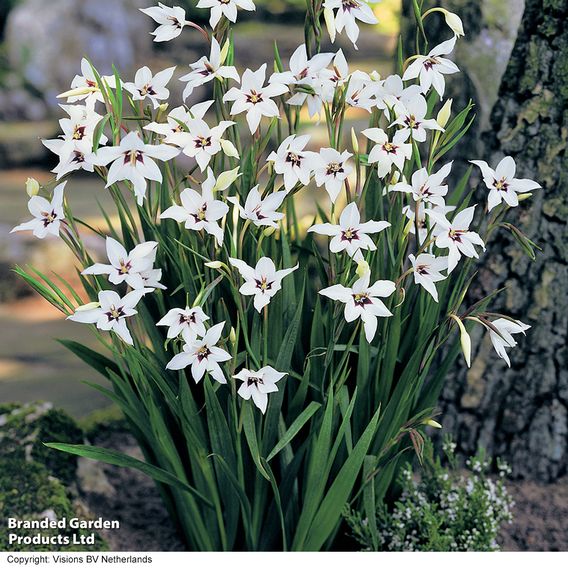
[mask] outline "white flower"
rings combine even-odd
[[[323,5],[325,10],[331,10],[338,9],[334,16],[334,24],[336,32],[340,33],[345,29],[348,37],[356,47],[355,45],[359,35],[359,29],[356,20],[369,24],[376,24],[378,21],[367,1],[363,0],[325,0]]]
[[[276,211],[281,205],[287,194],[288,193],[282,191],[271,193],[263,199],[258,189],[258,184],[251,189],[247,195],[244,207],[239,206],[237,198],[227,198],[231,201],[238,207],[241,218],[250,220],[255,226],[266,226],[278,228],[277,220],[278,221],[284,218],[284,214]]]
[[[319,153],[314,170],[316,185],[320,188],[323,184],[333,204],[336,201],[344,182],[348,177],[352,171],[352,166],[348,164],[348,159],[353,155],[347,151],[340,152],[332,148],[322,148]]]
[[[153,75],[149,67],[145,66],[136,71],[134,82],[130,82],[124,83],[124,89],[131,93],[133,101],[149,98],[153,105],[154,109],[158,108],[161,100],[167,100],[170,93],[166,86],[171,79],[175,70],[175,66],[166,69]]]
[[[376,96],[380,88],[379,84],[371,80],[369,76],[365,73],[357,70],[351,74],[345,97],[346,104],[355,108],[362,108],[370,113],[377,103]]]
[[[484,242],[476,232],[469,231],[469,227],[473,219],[475,206],[471,206],[458,213],[450,223],[445,216],[434,210],[426,210],[425,212],[436,225],[434,229],[436,236],[437,234],[435,243],[438,248],[449,248],[448,261],[448,274],[450,274],[457,265],[462,254],[468,257],[480,258],[474,246],[479,245],[485,250]]]
[[[145,126],[144,129],[164,136],[163,142],[167,143],[171,143],[170,137],[174,134],[187,131],[189,120],[194,118],[198,119],[202,119],[207,111],[214,102],[213,100],[199,103],[191,107],[189,111],[183,106],[176,107],[169,112],[166,123],[159,123],[153,122]]]
[[[227,361],[231,359],[231,355],[224,350],[216,346],[220,339],[225,322],[224,321],[211,327],[205,334],[202,339],[195,338],[185,344],[183,348],[183,352],[174,356],[166,366],[167,369],[175,370],[179,370],[191,365],[191,373],[194,380],[197,383],[202,379],[205,373],[209,373],[213,379],[222,384],[227,382],[219,363]]]
[[[444,198],[448,191],[448,186],[442,184],[446,177],[451,173],[452,161],[441,168],[434,174],[429,175],[425,167],[415,172],[412,176],[412,182],[410,186],[408,183],[400,182],[391,187],[389,191],[397,191],[412,194],[414,201],[422,201],[436,206],[445,207],[445,202]]]
[[[417,142],[424,142],[426,139],[426,129],[443,131],[444,129],[437,123],[435,119],[426,119],[427,107],[426,99],[421,95],[417,95],[408,101],[404,106],[400,105],[394,110],[397,112],[397,118],[390,126],[399,125],[402,127],[402,131],[407,133]]]
[[[480,168],[484,182],[490,190],[488,197],[488,211],[490,211],[503,201],[510,207],[517,206],[519,202],[517,194],[541,188],[540,184],[528,179],[515,179],[516,166],[512,157],[508,156],[500,161],[495,170],[491,169],[485,161],[477,160],[469,161]]]
[[[97,152],[97,165],[106,165],[111,162],[108,172],[106,188],[119,181],[126,180],[131,182],[139,205],[141,205],[146,193],[147,179],[161,183],[163,179],[162,174],[154,159],[165,161],[173,158],[179,154],[179,149],[166,145],[148,145],[143,142],[136,132],[131,132],[123,138],[118,146],[100,148]]]
[[[321,82],[320,74],[331,61],[334,56],[332,53],[319,53],[308,59],[305,44],[301,44],[294,52],[290,58],[289,66],[290,70],[285,72],[273,73],[269,79],[270,84],[277,83],[289,86],[302,86],[311,88],[314,92],[314,94],[298,91],[287,100],[287,104],[297,106],[301,106],[307,101],[308,113],[312,117],[319,114],[322,108],[323,103],[321,89]]]
[[[237,9],[239,8],[248,11],[255,11],[255,6],[252,0],[199,0],[196,6],[198,8],[207,8],[211,9],[210,18],[210,27],[215,28],[222,16],[225,16],[230,22],[235,23],[237,19]]]
[[[111,283],[118,285],[124,282],[134,289],[147,288],[141,274],[152,269],[155,260],[158,243],[154,241],[149,241],[139,244],[128,253],[123,245],[111,237],[107,237],[106,242],[106,249],[109,265],[97,263],[83,270],[82,274],[87,275],[98,275],[107,274]]]
[[[51,202],[44,198],[38,195],[32,196],[28,202],[28,209],[34,218],[13,228],[10,232],[28,231],[32,231],[35,237],[42,239],[48,235],[59,236],[60,224],[64,220],[63,197],[64,188],[66,183],[65,181],[54,188]]]
[[[504,359],[509,367],[511,366],[509,357],[505,348],[515,347],[517,343],[512,334],[523,333],[532,326],[525,324],[518,320],[513,321],[503,318],[499,318],[490,323],[498,330],[499,334],[489,328],[490,339],[497,354],[500,358]]]
[[[392,315],[380,298],[386,298],[394,293],[396,286],[394,282],[387,280],[378,280],[370,287],[370,272],[365,272],[363,276],[356,280],[351,289],[341,285],[336,285],[323,289],[319,293],[331,299],[345,304],[344,315],[347,322],[351,322],[359,318],[363,321],[366,339],[370,343],[374,338],[378,324],[377,317],[388,317]]]
[[[284,277],[290,274],[298,268],[298,265],[290,268],[277,271],[273,261],[267,257],[261,257],[254,268],[248,265],[244,261],[233,258],[229,259],[230,263],[237,269],[245,281],[238,291],[245,296],[254,295],[254,307],[260,313],[264,307],[268,305],[271,299],[281,288],[281,282]]]
[[[339,225],[334,225],[329,223],[317,224],[309,228],[307,232],[313,232],[324,235],[333,237],[330,242],[329,246],[330,252],[337,253],[345,250],[349,256],[357,258],[361,255],[360,250],[376,250],[376,246],[369,235],[380,232],[390,226],[390,223],[385,221],[369,221],[361,223],[360,218],[360,214],[355,203],[351,203],[344,208],[340,216]]]
[[[423,202],[419,202],[416,207],[404,206],[402,212],[411,222],[409,232],[414,235],[415,233],[415,227],[416,223],[414,221],[416,208],[418,208],[419,241],[421,246],[424,242],[428,233],[428,228],[426,220],[426,212],[427,208],[425,207]],[[435,206],[430,209],[439,212],[443,217],[457,208],[454,206],[437,207]]]
[[[73,103],[84,99],[103,102],[104,98],[99,88],[96,77],[91,65],[87,59],[83,58],[81,61],[81,75],[76,75],[71,83],[71,90],[65,93],[58,95],[58,97],[66,98],[68,102]],[[115,76],[103,76],[101,78],[108,87],[115,88]]]
[[[146,8],[141,8],[140,11],[151,17],[159,26],[150,34],[155,36],[154,39],[155,42],[162,42],[171,40],[179,36],[187,22],[185,19],[185,10],[180,7],[170,7],[166,6],[159,1],[157,6]]]
[[[305,186],[309,184],[310,178],[318,155],[315,152],[303,150],[311,138],[309,135],[290,135],[282,142],[276,152],[271,152],[266,161],[274,162],[274,171],[278,174],[282,174],[284,179],[284,186],[287,191],[291,191],[298,182]]]
[[[392,141],[390,141],[385,131],[379,128],[369,128],[362,131],[362,134],[375,143],[369,154],[368,159],[369,164],[378,163],[378,174],[380,178],[386,177],[390,172],[393,165],[402,172],[405,161],[410,159],[412,152],[412,145],[405,142],[408,138],[408,131],[398,130],[394,135]]]
[[[443,98],[445,87],[445,82],[444,75],[458,73],[459,69],[451,60],[439,56],[450,54],[453,50],[457,39],[455,35],[454,37],[440,44],[430,51],[428,55],[424,56],[420,55],[412,62],[406,70],[403,76],[404,81],[410,80],[419,77],[420,85],[422,91],[425,95],[432,86],[435,89],[441,98]]]
[[[90,172],[94,172],[94,166],[97,165],[97,156],[92,150],[93,142],[89,139],[85,138],[79,141],[58,139],[42,140],[42,142],[45,146],[59,157],[59,162],[57,166],[50,171],[56,174],[56,180],[60,179],[65,175],[73,171],[81,169]]]
[[[103,117],[94,110],[95,101],[92,99],[88,99],[85,105],[58,105],[68,114],[68,118],[59,119],[59,124],[63,132],[61,139],[77,141],[87,139],[92,142],[96,127]],[[103,133],[100,139],[100,144],[105,144],[107,140]]]
[[[236,124],[232,121],[222,121],[216,126],[211,129],[204,120],[196,118],[188,121],[187,126],[189,131],[178,132],[169,136],[168,141],[173,144],[182,148],[182,152],[188,156],[194,158],[202,171],[209,165],[211,158],[223,149],[221,143],[223,134],[231,125]]]
[[[446,277],[439,272],[448,268],[448,261],[447,257],[435,257],[433,254],[423,253],[416,257],[411,254],[408,257],[412,265],[414,278],[414,282],[421,285],[433,298],[438,303],[438,294],[435,283],[446,279]]]
[[[168,288],[160,282],[162,275],[162,269],[152,268],[142,272],[140,274],[146,288],[159,289],[165,290]]]
[[[192,94],[193,90],[197,87],[207,83],[215,78],[220,79],[233,79],[239,83],[240,79],[235,67],[223,65],[224,61],[221,60],[222,55],[220,46],[216,39],[212,37],[211,44],[211,50],[209,58],[203,56],[196,62],[189,65],[191,72],[179,78],[181,82],[188,82],[182,94],[184,100]]]
[[[74,314],[66,318],[72,321],[83,323],[96,324],[98,329],[106,331],[114,331],[126,344],[133,345],[133,341],[125,320],[128,317],[134,316],[137,312],[134,308],[145,294],[151,291],[147,289],[133,290],[122,298],[116,292],[108,290],[99,292],[98,297],[98,304],[93,305],[89,304],[77,309]]]
[[[190,188],[185,189],[180,193],[181,206],[177,205],[173,205],[160,214],[160,219],[173,219],[179,222],[184,222],[187,229],[198,231],[202,229],[214,236],[219,246],[221,246],[223,239],[223,230],[217,223],[228,213],[229,209],[227,204],[214,198],[213,189],[216,184],[216,180],[210,168],[207,169],[207,178],[202,184],[202,190],[201,194]]]
[[[275,384],[287,374],[275,370],[270,366],[266,366],[256,371],[252,371],[244,368],[232,377],[244,382],[238,389],[238,393],[243,399],[248,400],[252,397],[254,403],[261,411],[264,415],[268,402],[268,394],[279,390]]]
[[[402,105],[403,108],[412,98],[421,93],[419,85],[412,85],[405,87],[401,77],[395,74],[387,77],[381,84],[377,96],[377,107],[384,112],[387,119],[391,120],[391,111]]]
[[[245,112],[248,125],[251,133],[254,133],[258,129],[262,116],[271,117],[279,117],[279,111],[277,105],[271,98],[281,95],[289,90],[285,85],[275,83],[264,86],[266,71],[266,64],[263,64],[257,71],[245,70],[242,77],[242,83],[240,88],[233,87],[223,97],[223,102],[234,101],[229,114],[235,115]]]
[[[178,337],[181,333],[185,342],[190,342],[195,340],[199,336],[203,337],[206,333],[204,322],[210,319],[200,307],[189,308],[187,305],[185,309],[177,308],[172,309],[155,325],[168,327],[167,338],[172,339]]]

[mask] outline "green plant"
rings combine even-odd
[[[467,473],[460,472],[455,454],[455,446],[448,436],[443,443],[448,465],[442,465],[440,458],[433,458],[433,446],[429,440],[426,445],[424,463],[417,480],[410,464],[406,464],[400,475],[400,496],[390,508],[381,502],[376,512],[376,537],[371,531],[369,519],[357,510],[351,510],[346,513],[346,518],[353,536],[365,550],[396,551],[487,551],[498,550],[497,537],[503,524],[512,521],[512,500],[503,481],[511,471],[504,462],[497,460],[498,478],[494,479],[488,475],[492,465],[482,450],[466,462]]]

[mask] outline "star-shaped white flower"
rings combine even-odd
[[[382,231],[391,225],[385,221],[368,221],[361,224],[360,214],[356,204],[352,203],[344,208],[340,216],[339,225],[334,225],[330,223],[316,224],[309,228],[307,232],[313,232],[332,237],[329,246],[330,252],[337,253],[345,250],[349,256],[358,259],[361,254],[360,250],[376,250],[376,245],[368,234],[374,234]]]
[[[149,67],[145,66],[136,71],[134,82],[127,82],[123,85],[126,90],[130,92],[134,101],[139,100],[150,99],[155,110],[161,104],[160,101],[168,99],[170,94],[166,86],[171,79],[175,70],[175,66],[166,69],[153,75]]]
[[[64,220],[63,195],[66,182],[63,182],[54,188],[52,200],[50,201],[43,197],[36,195],[30,198],[28,202],[28,209],[34,218],[13,228],[10,232],[28,231],[32,231],[35,237],[42,239],[48,235],[59,236],[61,222]]]
[[[412,175],[411,184],[400,182],[390,187],[390,191],[394,191],[410,193],[415,201],[421,201],[432,204],[433,206],[444,207],[445,203],[444,198],[448,191],[448,185],[441,185],[451,171],[452,161],[441,168],[434,174],[428,175],[427,169],[423,168],[417,171]]]
[[[220,80],[225,79],[232,79],[239,83],[240,79],[235,66],[223,66],[224,60],[221,59],[222,55],[220,46],[216,39],[212,37],[211,44],[211,51],[209,57],[203,56],[196,62],[189,65],[191,72],[181,77],[180,81],[187,83],[182,95],[184,100],[188,98],[196,87],[203,85],[215,78]]]
[[[77,309],[74,314],[68,317],[69,320],[81,323],[96,324],[97,328],[104,331],[112,331],[118,335],[126,344],[133,345],[133,340],[129,330],[126,324],[126,318],[138,314],[134,308],[145,294],[152,291],[148,289],[141,289],[132,291],[121,298],[116,292],[108,290],[99,292],[98,297],[98,303],[88,304]]]
[[[144,129],[164,136],[163,142],[167,143],[171,143],[171,135],[187,131],[189,121],[193,119],[203,119],[207,111],[214,102],[213,100],[195,104],[188,110],[183,106],[176,107],[170,111],[166,119],[166,123],[162,123],[152,122],[145,126]]]
[[[135,289],[147,288],[143,279],[142,274],[152,269],[155,260],[158,243],[155,241],[147,241],[136,246],[128,253],[123,245],[111,237],[107,237],[106,242],[106,250],[108,259],[110,264],[97,263],[83,270],[82,274],[87,275],[108,275],[111,283],[118,285],[124,282],[132,288]]]
[[[191,188],[187,188],[182,191],[180,195],[181,205],[174,205],[165,210],[160,216],[161,219],[173,219],[180,223],[184,222],[187,229],[198,231],[203,230],[214,236],[219,246],[221,246],[223,241],[223,231],[221,227],[218,223],[227,213],[229,209],[228,205],[222,201],[215,199],[213,191],[216,181],[212,171],[208,167],[207,174],[207,178],[202,184],[202,190],[201,194]]]
[[[157,326],[168,326],[167,338],[172,339],[177,337],[181,334],[185,342],[189,343],[196,340],[198,336],[203,337],[206,333],[204,322],[210,319],[200,307],[189,308],[187,305],[185,309],[178,308],[174,308],[168,311],[166,315],[158,321]]]
[[[311,175],[318,156],[315,152],[304,150],[310,139],[310,135],[304,135],[298,136],[293,134],[284,139],[276,151],[271,152],[266,161],[273,162],[275,173],[283,175],[284,181],[284,186],[287,191],[291,191],[298,182],[305,186],[309,184]]]
[[[419,55],[415,59],[408,67],[403,75],[402,80],[407,81],[419,77],[421,90],[425,94],[429,91],[430,87],[434,88],[441,98],[443,98],[445,87],[445,80],[444,75],[453,74],[459,72],[459,68],[450,60],[440,56],[450,54],[453,50],[457,39],[455,35],[454,37],[440,44],[431,50],[427,56]]]
[[[471,206],[458,213],[451,222],[446,217],[435,210],[428,208],[425,212],[435,224],[434,233],[436,237],[435,243],[438,248],[445,248],[449,249],[448,260],[448,275],[452,272],[457,265],[462,255],[472,258],[480,258],[474,245],[481,246],[485,251],[485,245],[478,233],[468,230],[474,216],[475,206]]]
[[[204,120],[196,118],[189,120],[187,124],[188,132],[179,132],[169,136],[168,141],[173,144],[182,148],[182,152],[189,157],[194,158],[199,166],[201,171],[205,170],[209,164],[212,157],[222,150],[223,133],[232,125],[236,123],[232,121],[222,121],[216,126],[211,129]]]
[[[83,100],[88,100],[104,102],[104,98],[97,82],[96,76],[89,61],[84,57],[81,61],[81,75],[76,75],[71,83],[71,90],[57,96],[65,99],[70,103],[74,103]],[[116,86],[114,76],[102,76],[101,78],[107,86],[114,89]]]
[[[87,138],[80,140],[68,140],[60,139],[42,140],[42,143],[51,151],[59,157],[59,163],[51,171],[56,174],[56,180],[60,179],[67,174],[81,169],[88,172],[94,172],[94,167],[97,163],[97,155],[92,151],[93,141]]]
[[[406,133],[417,142],[424,142],[426,139],[426,130],[445,130],[432,118],[425,118],[428,111],[428,105],[425,98],[421,95],[416,95],[403,106],[399,105],[395,110],[397,114],[397,118],[390,126],[397,124],[402,127],[401,131]]]
[[[275,384],[282,379],[287,373],[283,373],[276,370],[270,366],[266,366],[256,371],[242,369],[232,377],[240,380],[244,383],[238,388],[238,393],[243,399],[248,400],[252,397],[253,402],[261,411],[264,415],[268,402],[268,394],[279,390]]]
[[[349,82],[345,95],[345,101],[347,105],[356,108],[361,108],[370,113],[377,103],[376,96],[380,89],[380,84],[372,80],[367,73],[357,70],[350,75]]]
[[[416,225],[415,221],[415,213],[417,208],[418,210],[419,242],[420,246],[424,243],[428,233],[428,227],[425,210],[432,209],[444,216],[455,210],[456,206],[450,206],[426,208],[422,201],[415,206],[404,206],[402,212],[411,222],[409,232],[415,236],[415,229]]]
[[[242,76],[241,88],[233,87],[223,97],[223,102],[234,101],[229,112],[232,116],[246,112],[246,119],[251,133],[257,132],[262,116],[271,117],[279,117],[279,110],[272,98],[283,94],[288,91],[288,87],[279,83],[275,83],[264,86],[267,64],[263,64],[257,71],[246,69]]]
[[[347,35],[356,48],[356,44],[359,34],[358,20],[364,23],[371,24],[376,24],[378,21],[372,9],[367,1],[363,0],[325,0],[323,5],[326,10],[337,10],[334,15],[334,25],[336,33],[341,33],[345,29]]]
[[[297,269],[299,265],[287,269],[277,270],[273,261],[267,257],[261,257],[254,268],[248,265],[244,261],[233,258],[229,259],[230,263],[237,269],[245,281],[238,291],[245,296],[254,296],[254,307],[259,312],[270,303],[271,298],[281,289],[281,283],[282,279]]]
[[[517,206],[519,202],[517,194],[522,193],[541,188],[539,184],[532,180],[528,179],[517,179],[514,177],[516,172],[516,165],[512,157],[508,156],[501,160],[494,171],[485,161],[477,160],[471,160],[470,162],[479,167],[482,174],[484,183],[490,191],[488,197],[488,211],[490,211],[504,201],[508,206],[513,207]]]
[[[408,132],[403,130],[398,130],[390,141],[385,131],[379,128],[369,128],[362,131],[363,135],[375,143],[369,154],[368,159],[369,164],[378,163],[378,174],[380,178],[386,177],[392,169],[393,165],[402,172],[406,160],[409,160],[412,154],[412,145],[405,142],[408,138]]]
[[[506,349],[517,346],[517,341],[513,338],[513,334],[523,333],[532,327],[518,320],[512,321],[505,318],[499,318],[490,323],[497,329],[499,333],[489,328],[490,339],[497,354],[500,358],[504,359],[509,367],[511,366],[510,360]]]
[[[85,105],[58,105],[68,114],[68,118],[63,118],[59,120],[59,124],[63,132],[61,136],[64,140],[80,141],[86,139],[92,142],[96,127],[103,118],[103,116],[97,113],[94,109],[95,100],[88,98]],[[100,144],[104,144],[108,141],[104,134],[100,137]]]
[[[355,281],[351,289],[341,285],[334,285],[319,291],[319,293],[335,301],[339,301],[345,304],[344,315],[347,322],[353,322],[360,317],[363,322],[366,339],[370,343],[373,339],[376,332],[379,317],[388,317],[393,315],[380,298],[387,298],[394,293],[396,286],[394,282],[387,280],[379,280],[370,286],[370,272],[366,271],[362,277]]]
[[[194,380],[197,384],[207,372],[213,379],[222,384],[226,384],[227,381],[221,368],[219,363],[227,361],[232,358],[230,353],[216,346],[220,339],[225,322],[224,321],[211,327],[201,339],[195,338],[185,344],[182,352],[174,356],[167,365],[166,368],[172,370],[179,370],[191,365],[191,373]]]
[[[278,228],[277,222],[284,218],[284,214],[276,210],[282,205],[287,193],[283,191],[275,192],[268,195],[263,199],[259,191],[257,184],[248,192],[244,206],[240,206],[237,198],[227,198],[231,201],[238,207],[241,218],[250,220],[255,226],[265,226]]]
[[[187,23],[185,10],[180,7],[169,7],[158,1],[158,6],[146,8],[141,8],[140,11],[152,18],[159,26],[151,33],[154,37],[154,42],[162,42],[171,40],[179,36]]]
[[[411,253],[408,257],[411,263],[414,277],[414,282],[421,285],[433,298],[438,303],[438,294],[435,283],[448,278],[440,273],[448,268],[448,261],[447,257],[435,257],[434,255],[426,253],[422,253],[416,257]]]
[[[421,93],[419,85],[412,85],[405,87],[402,78],[398,75],[394,74],[389,76],[381,83],[379,91],[377,95],[377,108],[383,111],[388,120],[391,120],[392,111],[402,105],[402,109],[412,98]]]
[[[147,179],[161,183],[163,179],[162,174],[154,159],[165,161],[172,159],[179,154],[179,149],[164,144],[158,145],[148,145],[143,142],[136,132],[131,132],[123,138],[118,146],[100,148],[97,152],[97,165],[106,165],[113,162],[109,167],[106,188],[121,180],[127,180],[131,182],[139,205],[143,203],[146,193]]]
[[[255,4],[250,0],[199,0],[196,6],[198,8],[208,8],[211,10],[209,24],[214,30],[223,15],[231,22],[235,23],[237,19],[237,9],[242,9],[248,11],[255,11]]]
[[[343,185],[353,169],[348,160],[353,155],[347,151],[340,152],[332,148],[322,148],[319,153],[314,170],[316,185],[320,188],[323,184],[332,202],[335,203]]]

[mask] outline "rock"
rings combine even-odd
[[[144,63],[153,48],[151,38],[148,34],[152,29],[152,21],[138,10],[152,4],[151,0],[50,0],[23,0],[9,15],[6,25],[5,35],[10,66],[20,72],[28,84],[41,93],[50,105],[57,104],[56,95],[68,88],[71,80],[79,72],[81,57],[88,57],[101,73],[110,73],[112,62],[125,75],[132,72]]]
[[[110,498],[115,496],[116,490],[110,482],[104,471],[103,464],[86,458],[79,458],[77,470],[77,481],[81,492],[103,496]]]

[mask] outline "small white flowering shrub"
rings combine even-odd
[[[144,452],[145,462],[98,448],[52,444],[54,448],[142,470],[156,479],[189,548],[197,550],[316,550],[333,548],[346,501],[376,510],[396,475],[395,457],[412,445],[420,451],[423,426],[430,423],[443,380],[461,347],[469,365],[472,348],[466,326],[481,325],[488,331],[498,356],[509,362],[507,351],[530,326],[487,310],[493,295],[467,307],[463,305],[479,256],[494,231],[511,230],[531,256],[532,244],[506,219],[538,183],[516,178],[514,161],[507,156],[494,168],[477,160],[488,194],[476,205],[468,174],[451,182],[452,163],[445,157],[472,124],[471,105],[452,115],[451,101],[443,101],[446,77],[460,71],[448,57],[462,32],[460,18],[441,9],[416,14],[424,53],[399,62],[399,73],[385,78],[350,68],[342,51],[322,52],[320,46],[325,22],[332,41],[343,32],[356,43],[359,22],[376,23],[372,7],[363,0],[308,2],[305,40],[284,63],[275,45],[274,59],[255,69],[240,69],[231,30],[239,9],[254,10],[251,0],[199,1],[199,7],[211,8],[210,30],[186,21],[184,10],[161,5],[143,10],[156,22],[155,41],[175,40],[181,33],[203,34],[203,55],[181,74],[184,100],[173,100],[169,90],[175,70],[140,69],[129,82],[118,75],[102,76],[84,59],[62,106],[61,136],[43,143],[59,157],[54,180],[42,187],[31,179],[28,185],[30,219],[13,229],[61,239],[76,255],[83,290],[76,290],[61,277],[18,268],[22,277],[73,322],[90,326],[100,343],[99,351],[69,340],[63,343],[108,379],[107,386],[95,386],[121,408]],[[114,199],[113,210],[100,210],[106,227],[94,227],[73,214],[73,172],[89,172]],[[454,35],[440,45],[426,48],[426,26],[431,15],[442,12]],[[359,132],[345,125],[354,113],[369,117],[368,127]],[[317,214],[306,214],[307,197],[317,198]],[[327,139],[316,146],[310,133],[317,126]],[[193,92],[209,98],[192,106],[184,103]],[[85,236],[100,243],[98,250],[86,248]]]
[[[408,463],[402,471],[400,477],[401,494],[390,510],[384,503],[378,507],[374,523],[357,511],[346,512],[346,518],[352,534],[364,550],[395,551],[495,551],[500,549],[496,539],[503,524],[511,522],[513,502],[505,487],[505,478],[511,471],[505,462],[497,460],[498,479],[487,476],[492,464],[481,450],[466,462],[466,472],[458,471],[454,445],[448,437],[444,444],[444,451],[448,462],[448,466],[443,466],[439,458],[433,458],[432,444],[426,443],[424,464],[419,479],[413,478],[412,468]]]

